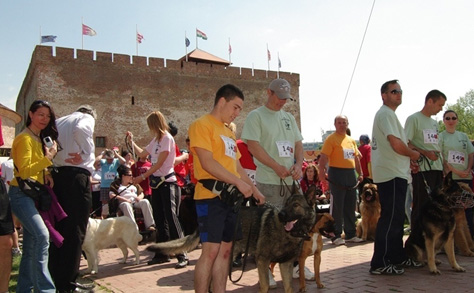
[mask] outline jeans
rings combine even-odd
[[[9,190],[12,211],[22,224],[23,228],[23,252],[20,264],[18,281],[17,286],[17,292],[31,292],[32,287],[35,292],[55,292],[56,290],[49,271],[48,266],[49,233],[41,217],[36,208],[33,200],[22,192],[17,186],[11,186]]]

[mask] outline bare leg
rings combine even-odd
[[[229,265],[230,253],[232,245],[232,242],[221,242],[220,247],[217,258],[215,260],[214,264],[212,268],[212,280],[213,292],[217,293],[226,291],[227,278],[229,270]]]
[[[0,292],[8,292],[8,285],[10,277],[12,261],[12,239],[11,235],[2,235],[0,238]]]
[[[196,264],[194,274],[194,285],[196,293],[207,293],[208,291],[212,273],[213,266],[219,253],[220,245],[221,244],[215,243],[204,242],[202,245],[202,250],[201,255]]]

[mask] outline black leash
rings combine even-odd
[[[428,184],[423,172],[431,171],[432,170],[430,162],[428,158],[420,153],[420,156],[416,162],[420,168],[420,169],[419,173],[421,174],[423,181],[425,185],[425,190],[426,190],[428,195],[430,195],[432,191],[429,185]],[[421,171],[421,167],[423,164],[423,162],[425,162],[427,166],[428,165],[430,170]]]
[[[285,186],[290,195],[293,194],[293,190],[291,189],[290,188],[284,179],[280,179],[280,186]],[[301,189],[300,184],[297,180],[293,180],[292,187],[295,191]],[[284,197],[285,193],[283,188],[280,188],[280,197]]]

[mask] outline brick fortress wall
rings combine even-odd
[[[250,111],[264,104],[266,100],[266,89],[271,80],[277,77],[277,72],[269,71],[257,70],[228,66],[190,62],[157,58],[125,55],[112,53],[98,52],[74,49],[39,45],[35,48],[30,65],[17,100],[16,111],[25,117],[32,101],[36,99],[48,100],[52,105],[58,118],[71,113],[81,104],[89,104],[96,108],[98,116],[95,129],[95,136],[106,136],[106,147],[123,146],[126,130],[132,131],[139,146],[145,146],[151,139],[146,122],[146,117],[151,111],[158,110],[164,114],[168,121],[173,120],[179,129],[176,141],[180,148],[186,148],[185,141],[188,127],[192,121],[212,110],[216,90],[226,83],[232,83],[243,90],[245,97],[244,108],[239,117],[234,121],[237,125],[237,137],[239,137],[245,118]],[[280,77],[288,80],[292,86],[292,94],[296,102],[288,101],[284,109],[292,113],[300,126],[299,95],[299,74],[280,72]],[[24,125],[18,125],[16,131],[20,131]],[[98,148],[96,154],[102,150]]]

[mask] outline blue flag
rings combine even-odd
[[[47,35],[45,36],[41,36],[41,43],[51,42],[55,42],[55,38],[56,40],[57,36],[50,35]]]
[[[186,36],[185,41],[186,48],[187,47],[189,47],[190,43],[190,41]]]

